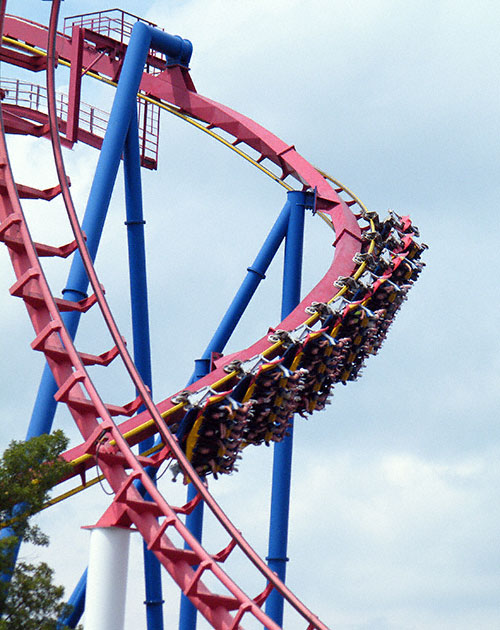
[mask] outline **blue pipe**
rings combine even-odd
[[[287,195],[290,205],[290,216],[286,235],[284,265],[282,297],[282,310],[281,315],[282,319],[288,316],[299,303],[300,299],[302,272],[303,246],[305,210],[306,202],[306,193],[299,191],[289,191]]]
[[[195,360],[195,370],[188,384],[190,384],[208,373],[210,369],[210,360],[212,352],[222,352],[258,286],[263,279],[268,268],[287,232],[291,207],[288,199],[253,263],[247,270],[247,274],[227,311],[207,347],[201,359]],[[197,611],[187,597],[181,595],[179,630],[196,630]],[[200,503],[186,519],[186,525],[196,538],[201,541],[203,525],[203,503]],[[197,494],[191,483],[188,487],[187,501],[192,500]]]
[[[67,604],[71,607],[69,614],[57,621],[57,630],[65,626],[72,628],[75,628],[80,619],[83,614],[85,605],[85,600],[87,577],[87,569],[85,569]]]
[[[252,265],[247,268],[247,274],[208,345],[199,361],[210,362],[212,352],[222,352],[224,348],[261,281],[265,278],[265,274],[281,243],[286,235],[291,204],[287,201],[261,248]],[[189,384],[201,377],[197,375],[196,366],[195,371],[190,379]]]
[[[128,243],[134,358],[134,362],[145,384],[152,390],[151,347],[150,339],[144,225],[142,198],[140,155],[138,131],[137,109],[133,110],[123,151],[126,206],[126,220]],[[143,542],[143,548],[146,600],[145,599],[147,630],[163,630],[163,604],[161,574],[161,565],[152,551],[148,550],[147,545]],[[145,451],[153,445],[154,438],[150,437],[139,444],[139,452]],[[154,468],[147,470],[152,479],[156,478]]]
[[[102,146],[83,221],[82,228],[87,237],[87,246],[91,257],[94,262],[102,233],[131,116],[149,45],[150,38],[144,29],[134,27],[123,65],[121,74]],[[54,398],[57,386],[48,365],[46,365],[43,374],[28,432],[27,439],[32,436],[50,432],[57,404]],[[73,259],[66,287],[62,292],[65,299],[77,301],[86,297],[89,281],[80,255],[77,253]],[[73,338],[76,334],[81,314],[77,312],[70,312],[62,315],[68,329]]]
[[[197,610],[188,598],[181,592],[179,623],[179,630],[196,630],[197,620]],[[188,529],[200,543],[202,541],[204,505],[201,501],[191,513],[186,516],[186,525]],[[195,371],[189,382],[189,384],[208,374],[210,370],[210,359],[195,359]],[[187,502],[192,500],[197,496],[197,491],[194,485],[190,483],[187,490]],[[184,549],[190,549],[189,545],[185,542]]]
[[[146,266],[146,258],[142,196],[137,116],[136,109],[132,115],[124,147],[124,170],[126,209],[126,220],[128,243],[130,287],[132,316],[134,362],[146,385],[151,389],[152,385],[151,352]]]
[[[149,47],[150,38],[144,28],[134,28],[123,65],[105,135],[99,157],[82,225],[87,237],[87,246],[93,261],[95,259],[112,193],[133,109],[136,102],[136,95]],[[28,433],[30,437],[35,431],[50,432],[56,405],[54,398],[57,388],[49,367],[46,365],[44,371]],[[66,299],[79,300],[86,296],[89,281],[80,256],[77,254],[73,260],[66,287],[62,292]],[[71,335],[75,337],[81,313],[71,312],[63,315]],[[80,597],[77,601],[79,608],[83,594],[80,590]]]
[[[197,611],[195,607],[185,595],[181,594],[180,608],[179,625],[179,630],[196,630],[197,620]],[[197,540],[201,542],[202,538],[203,525],[204,505],[201,501],[187,517],[186,515],[186,525],[191,533],[194,535]],[[194,499],[197,495],[197,491],[193,484],[188,484],[187,501]],[[185,542],[184,549],[190,549],[189,545]]]
[[[288,530],[293,440],[293,425],[289,430],[289,435],[281,442],[275,444],[274,451],[268,557],[268,565],[284,583],[286,574]],[[291,206],[290,217],[286,238],[282,297],[282,319],[286,318],[290,313],[300,302],[300,295],[302,267],[304,221],[304,213],[306,202],[306,193],[295,191],[290,191],[287,196]],[[274,589],[266,601],[266,614],[282,628],[283,622],[283,597]]]

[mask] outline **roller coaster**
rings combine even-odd
[[[210,494],[206,480],[231,473],[248,446],[283,442],[292,429],[293,419],[325,408],[334,386],[357,380],[368,357],[380,349],[389,327],[424,265],[420,258],[426,246],[418,242],[419,232],[408,217],[391,212],[383,220],[333,177],[309,164],[294,148],[248,118],[196,92],[188,67],[192,49],[190,41],[169,35],[151,23],[118,9],[68,17],[59,31],[59,0],[53,0],[49,26],[6,13],[6,2],[1,5],[2,44],[0,58],[6,64],[46,76],[46,85],[2,77],[0,86],[2,129],[0,140],[0,239],[8,249],[16,279],[9,292],[23,301],[34,329],[33,350],[43,353],[54,382],[53,401],[66,405],[83,439],[64,455],[83,482],[54,502],[106,478],[115,496],[97,525],[104,527],[134,528],[189,601],[215,629],[234,630],[251,618],[268,629],[275,630],[281,625],[262,609],[264,602],[277,593],[310,630],[328,628],[293,593],[248,543]],[[223,144],[286,189],[287,202],[232,306],[202,358],[196,362],[195,374],[186,388],[154,404],[147,376],[132,358],[112,314],[93,263],[117,171],[122,157],[131,199],[140,191],[140,168],[158,169],[158,136],[161,111],[178,118]],[[290,284],[300,275],[301,239],[305,210],[334,234],[334,257],[320,282],[300,301],[296,283],[289,290],[282,321],[249,347],[224,357],[221,352],[283,239],[287,243]],[[43,190],[15,182],[9,162],[7,134],[26,134],[51,142],[59,184]],[[72,197],[61,148],[82,142],[101,151],[88,205],[103,214],[80,223]],[[61,195],[75,240],[63,246],[33,242],[22,204],[23,199],[51,200]],[[87,368],[94,365],[106,367],[114,360],[121,360],[138,395],[135,401],[121,405],[105,404]],[[75,336],[79,316],[97,306],[115,346],[97,356],[76,349]],[[184,521],[201,503],[213,512],[229,543],[216,554],[208,553]],[[195,491],[183,507],[173,506],[158,490],[152,474],[166,461]],[[263,591],[249,597],[224,570],[224,562],[236,546],[247,556],[249,570],[261,574]],[[63,298],[55,297],[40,262],[43,257],[73,258],[73,266]],[[111,114],[81,101],[81,81],[100,81],[117,88]],[[56,66],[69,67],[68,94],[55,92]],[[141,213],[126,217],[129,229],[143,229]],[[87,472],[98,465],[100,472],[96,479],[87,479]],[[46,420],[30,432],[51,431]],[[137,455],[132,447],[148,443]]]

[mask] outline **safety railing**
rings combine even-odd
[[[140,22],[152,27],[159,28],[157,25],[140,17],[117,8],[95,12],[70,16],[64,19],[63,33],[70,35],[74,25],[78,26],[110,38],[123,44],[128,44],[135,23]],[[160,53],[151,50],[150,55],[162,62],[166,63],[166,56]],[[147,72],[154,74],[158,74],[162,70],[156,65],[147,65]]]
[[[122,43],[128,43],[132,32],[133,27],[136,22],[141,22],[158,29],[157,25],[140,17],[122,10],[116,9],[112,9],[70,16],[64,19],[63,33],[67,34],[71,34],[72,26],[75,25],[91,30],[100,34],[105,35]]]
[[[159,135],[160,115],[160,107],[150,100],[138,99],[139,142],[141,161],[142,165],[151,169],[156,169],[158,161]]]
[[[156,169],[158,158],[159,126],[160,109],[152,102],[139,100],[139,140],[142,165],[150,169]],[[3,102],[30,110],[48,114],[47,91],[44,86],[15,79],[1,78],[0,83],[0,88],[3,94]],[[79,112],[79,128],[94,136],[102,139],[105,134],[109,119],[109,113],[87,103],[81,102]],[[63,121],[67,121],[69,103],[68,96],[63,93],[56,93],[57,115]]]
[[[2,100],[6,103],[13,104],[17,106],[36,111],[47,113],[48,109],[46,88],[43,86],[12,79],[1,79],[0,84],[0,88],[2,91]],[[58,116],[63,119],[63,112],[67,111],[67,103],[64,103],[64,94],[58,94],[56,99],[57,105]]]

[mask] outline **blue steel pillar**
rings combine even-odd
[[[187,597],[183,594],[181,594],[180,608],[179,627],[180,630],[195,630],[197,622],[197,610]],[[194,535],[197,540],[201,542],[203,529],[204,503],[201,501],[194,509],[191,513],[186,516],[186,525],[191,533]],[[197,491],[193,484],[189,484],[187,494],[187,500],[190,501],[196,497]],[[191,549],[186,542],[185,549]],[[201,373],[200,378],[204,375]]]
[[[265,274],[287,232],[291,207],[288,199],[253,263],[247,270],[247,274],[227,311],[207,347],[201,359],[195,360],[195,370],[188,384],[190,384],[208,373],[210,368],[210,360],[212,352],[222,352],[252,297],[261,281],[265,278]],[[181,594],[180,620],[179,625],[179,630],[196,630],[196,610],[187,597]],[[203,503],[200,503],[186,519],[186,524],[190,531],[201,541],[203,525]],[[188,487],[187,500],[192,500],[197,494],[191,483]]]
[[[68,605],[70,606],[70,613],[66,616],[58,620],[57,625],[57,630],[63,627],[75,628],[84,612],[87,578],[87,569],[85,569],[78,583],[68,601]]]
[[[201,359],[195,360],[195,371],[189,381],[189,385],[203,375],[201,362],[205,362],[209,367],[212,352],[222,352],[261,281],[265,278],[265,274],[287,232],[290,212],[290,203],[287,201],[276,221],[263,244],[261,249],[251,266],[247,268],[247,274],[203,354]]]
[[[141,178],[140,153],[139,149],[137,111],[133,110],[123,151],[125,187],[128,247],[134,354],[134,362],[145,384],[152,390],[151,350],[149,320],[144,227]],[[163,630],[163,604],[161,574],[161,565],[153,552],[147,549],[147,545],[143,543],[144,568],[146,596],[145,600],[147,625],[148,630]],[[153,446],[154,438],[152,437],[139,443],[139,453]],[[155,470],[147,470],[151,477],[155,479]]]
[[[290,493],[293,440],[293,425],[289,430],[290,434],[281,442],[275,444],[274,449],[270,524],[268,555],[267,559],[269,567],[275,572],[281,580],[285,581],[286,571]],[[288,199],[291,206],[290,215],[286,237],[281,316],[284,320],[289,314],[300,302],[303,244],[304,220],[304,213],[307,193],[296,191],[288,192]],[[274,589],[266,601],[266,614],[282,628],[283,622],[283,597]]]

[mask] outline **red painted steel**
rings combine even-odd
[[[13,120],[20,112],[2,103],[2,132],[0,139],[0,239],[7,245],[16,277],[11,292],[24,300],[35,331],[33,349],[43,351],[59,388],[55,398],[66,403],[85,442],[69,453],[91,455],[90,462],[98,464],[116,496],[98,524],[105,525],[135,526],[174,580],[213,627],[228,630],[238,629],[245,615],[251,615],[268,629],[277,630],[277,626],[260,608],[274,587],[304,620],[308,629],[326,630],[326,626],[273,574],[219,507],[163,420],[161,413],[173,406],[172,397],[155,406],[135,367],[111,313],[89,255],[72,200],[61,151],[60,123],[54,84],[54,68],[57,57],[74,60],[113,79],[119,74],[119,63],[112,52],[124,42],[110,44],[111,55],[104,55],[90,45],[80,48],[73,28],[73,38],[57,33],[57,18],[60,0],[53,0],[50,29],[11,15],[4,20],[7,35],[47,51],[47,122],[43,132],[50,135],[59,182],[57,189],[62,195],[76,242],[62,248],[32,243],[19,198],[23,188],[16,186],[9,164],[5,133],[15,126]],[[330,218],[337,236],[334,260],[324,277],[295,310],[278,327],[291,332],[305,319],[304,308],[314,302],[326,302],[335,295],[331,285],[340,276],[349,277],[357,266],[352,258],[362,250],[362,236],[356,218],[347,205],[319,172],[298,154],[295,149],[249,119],[228,108],[197,94],[186,70],[176,67],[164,70],[160,75],[144,73],[141,89],[151,96],[172,104],[209,125],[232,134],[235,144],[246,144],[279,167],[283,178],[292,177],[307,189],[317,190],[317,207]],[[168,457],[174,458],[230,537],[228,547],[211,556],[189,532],[179,517],[193,509],[194,503],[178,508],[169,505],[144,470],[145,465],[157,466]],[[39,255],[67,255],[76,248],[82,257],[94,294],[79,304],[53,298],[39,261]],[[116,346],[100,356],[77,352],[60,316],[63,309],[86,309],[96,302]],[[86,370],[86,365],[97,364],[106,365],[119,355],[139,395],[137,401],[120,407],[104,404]],[[247,596],[220,566],[237,545],[263,577],[265,589],[254,598]],[[224,367],[234,357],[243,360],[270,348],[272,342],[266,337],[239,353],[216,361],[217,368],[188,389],[193,392],[225,376]],[[159,453],[148,458],[134,456],[130,445],[148,434],[159,433],[165,445]],[[75,125],[79,89],[74,81],[67,134],[70,139],[85,137]],[[134,413],[140,403],[146,407],[143,413],[117,427],[111,416]],[[212,593],[201,579],[210,572],[228,595]],[[138,426],[150,417],[154,424],[128,441],[123,433]],[[175,545],[168,536],[174,529],[190,547],[190,552]],[[152,498],[145,501],[135,487],[133,481],[140,481]],[[96,41],[86,30],[83,37],[87,43]],[[235,376],[225,384],[230,387],[238,381]],[[37,106],[29,114],[41,115]],[[75,471],[84,472],[85,464]],[[33,135],[43,135],[34,128]]]
[[[73,51],[71,62],[68,98],[68,104],[66,134],[68,141],[75,142],[78,140],[78,133],[80,113],[81,90],[83,63],[83,46],[84,42],[82,29],[75,26],[72,31],[72,47]]]
[[[4,105],[4,120],[7,133],[27,134],[42,137],[49,137],[46,88],[40,85],[14,79],[2,78],[0,82],[0,88]],[[57,108],[59,129],[66,135],[60,139],[64,146],[72,147],[75,141],[81,141],[100,150],[110,115],[105,111],[81,101],[78,80],[72,71],[70,78],[70,86],[69,95],[57,93]],[[158,157],[159,121],[159,110],[156,104],[139,101],[139,125],[141,164],[150,169],[156,169]],[[77,60],[79,55],[75,53]]]

